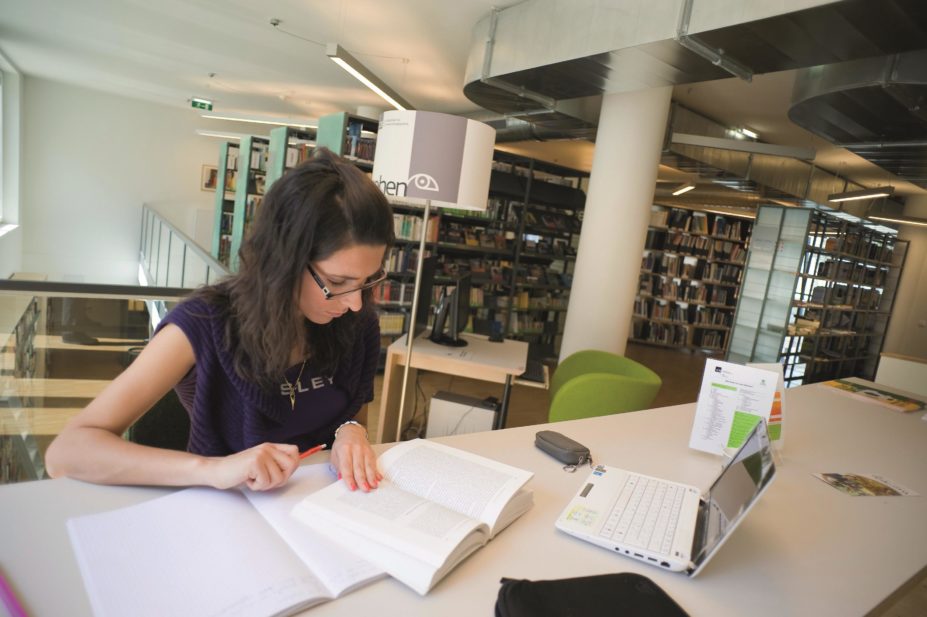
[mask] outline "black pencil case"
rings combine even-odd
[[[536,447],[549,454],[558,460],[568,465],[579,465],[587,463],[591,460],[591,455],[589,449],[581,444],[565,436],[558,432],[547,430],[536,432],[535,443]]]

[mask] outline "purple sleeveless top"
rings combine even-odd
[[[373,382],[378,360],[380,343],[379,323],[375,315],[367,315],[358,320],[355,339],[332,376],[318,375],[308,363],[297,385],[297,379],[302,363],[286,370],[286,379],[296,386],[296,408],[291,408],[288,386],[284,380],[274,392],[268,392],[238,376],[233,367],[233,356],[225,346],[225,321],[220,309],[200,299],[189,299],[174,307],[160,324],[158,331],[170,322],[179,327],[192,344],[196,364],[174,388],[191,418],[191,429],[187,450],[204,456],[222,456],[241,451],[267,441],[296,444],[301,450],[323,443],[332,444],[334,430],[344,422],[354,417],[363,405],[373,400]]]

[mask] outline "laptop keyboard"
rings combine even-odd
[[[655,479],[629,474],[623,487],[600,533],[604,537],[611,538],[623,544],[644,549],[655,553],[669,554],[683,501],[684,488]]]

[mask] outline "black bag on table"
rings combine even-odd
[[[562,579],[534,581],[509,579],[502,579],[495,609],[495,617],[688,617],[687,613],[657,585],[647,577],[632,573],[617,573],[611,574]]]

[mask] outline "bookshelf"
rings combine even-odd
[[[269,139],[261,137],[244,135],[238,145],[227,142],[220,144],[215,207],[216,211],[213,242],[213,256],[234,272],[238,267],[238,252],[249,225],[261,203],[265,191],[269,150]]]
[[[217,183],[215,197],[215,214],[213,232],[212,256],[221,263],[228,266],[231,246],[232,228],[232,223],[234,216],[235,190],[237,179],[237,160],[239,149],[238,143],[222,142],[219,147],[219,156],[217,170]]]
[[[335,153],[353,162],[365,171],[372,172],[374,155],[376,146],[376,134],[379,124],[378,120],[367,118],[344,112],[340,112],[320,117],[316,140],[318,147],[326,147]]]
[[[579,187],[584,173],[497,152],[491,176],[488,208],[482,212],[442,209],[430,219],[426,249],[440,256],[436,284],[451,282],[458,273],[469,272],[471,276],[470,319],[467,330],[483,334],[495,334],[539,344],[547,355],[555,355],[559,350],[586,194]],[[382,333],[391,336],[401,334],[407,327],[421,227],[420,209],[393,204],[397,242],[386,259],[390,278],[378,291],[380,305],[387,316],[381,323]]]
[[[758,214],[753,243],[749,251],[742,298],[737,310],[729,357],[733,361],[779,362],[784,366],[785,384],[789,387],[841,377],[856,376],[873,380],[909,244],[886,229],[844,214],[815,210],[762,206]]]
[[[635,299],[631,340],[639,343],[715,353],[727,351],[752,227],[752,220],[696,210],[654,205],[652,209],[641,265],[638,293]]]
[[[315,147],[315,133],[286,126],[282,126],[271,130],[270,135],[266,179],[267,189],[289,169],[294,167],[311,157]]]

